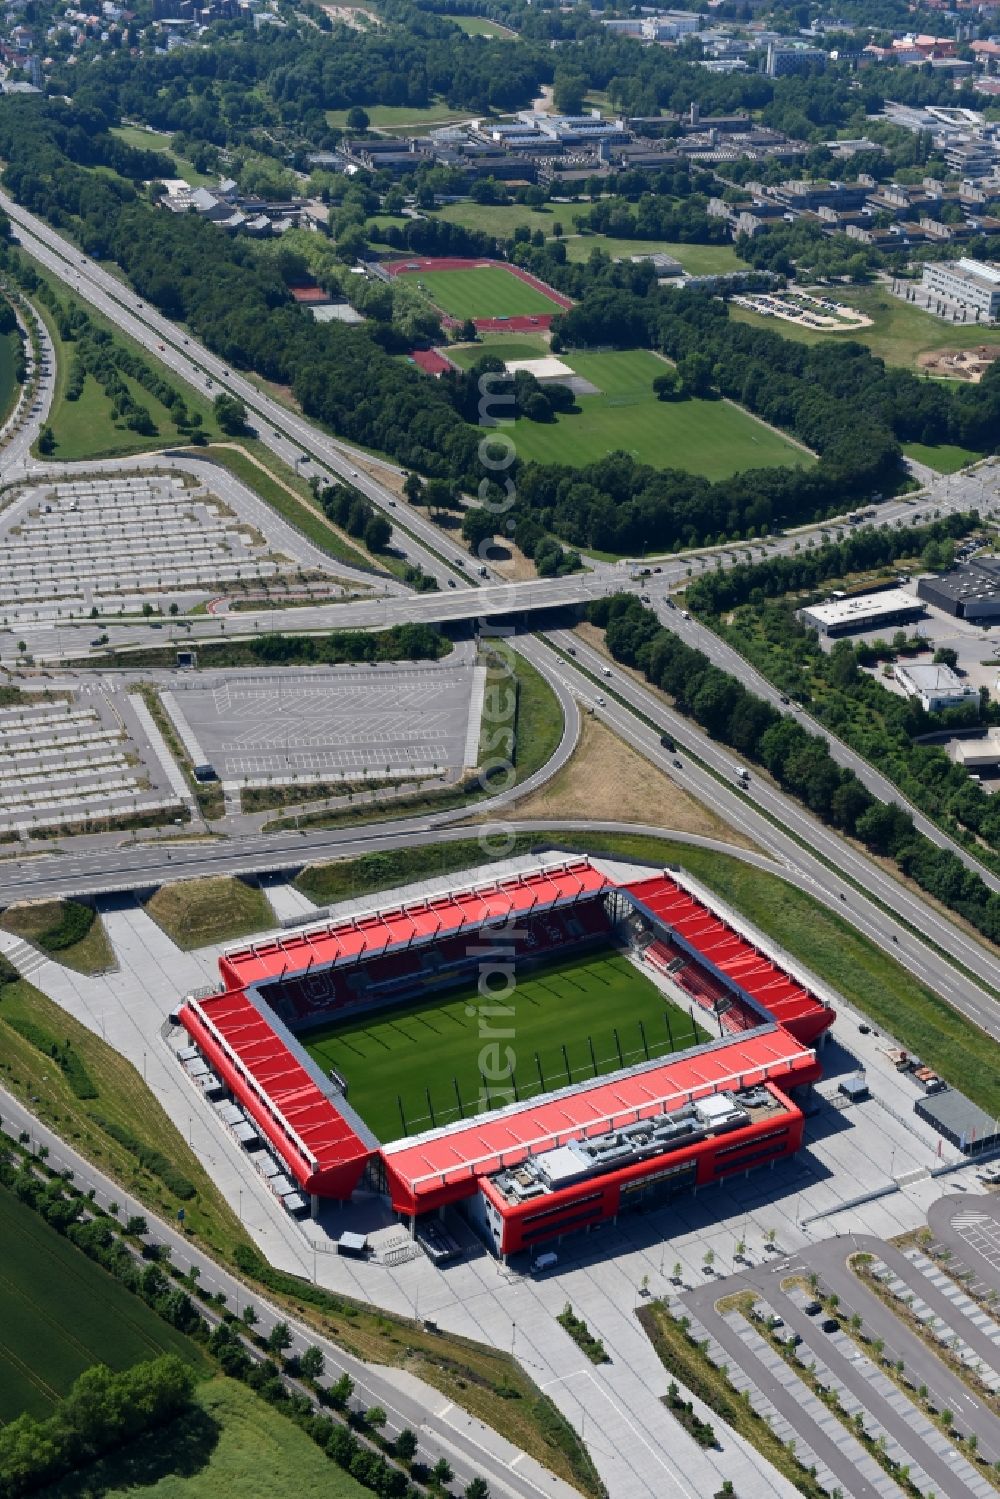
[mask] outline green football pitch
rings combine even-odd
[[[426,999],[381,1011],[370,1019],[359,1017],[302,1036],[304,1046],[324,1070],[334,1068],[349,1082],[348,1100],[383,1142],[494,1108],[516,1098],[527,1098],[696,1044],[708,1037],[687,1011],[668,1002],[654,984],[625,957],[611,949],[531,970],[504,999],[482,999],[474,986],[456,989],[445,999]],[[513,1083],[484,1080],[482,1069],[501,1070],[490,1049],[512,1052]]]
[[[406,273],[408,285],[418,284],[435,306],[445,313],[459,319],[499,318],[542,314],[553,315],[561,310],[559,304],[503,267],[484,266],[477,268]]]

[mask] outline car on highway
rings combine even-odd
[[[678,768],[683,768],[682,763],[679,758],[674,758],[672,762],[673,765]]]
[[[456,581],[452,578],[448,578],[447,583],[449,588],[456,588]]]
[[[662,734],[660,737],[660,744],[669,751],[673,752],[676,748],[675,742],[671,736],[667,734]]]
[[[351,477],[358,477],[360,472],[356,469],[351,469]]]

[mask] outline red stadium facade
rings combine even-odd
[[[458,1203],[498,1255],[506,1256],[603,1222],[629,1207],[720,1180],[795,1152],[802,1143],[804,1118],[792,1095],[821,1076],[814,1046],[833,1022],[834,1010],[777,960],[667,872],[621,886],[583,859],[232,949],[220,959],[223,992],[184,1000],[178,1017],[198,1049],[316,1210],[322,1198],[348,1199],[362,1184],[387,1194],[395,1211],[412,1222]],[[718,1040],[392,1142],[379,1142],[350,1105],[338,1080],[326,1077],[295,1037],[308,1023],[411,999],[468,981],[485,936],[499,929],[517,932],[518,959],[528,963],[594,944],[618,942],[718,1028]]]

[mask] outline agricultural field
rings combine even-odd
[[[45,1491],[48,1499],[131,1499],[140,1494],[146,1499],[220,1499],[224,1496],[240,1496],[244,1499],[369,1499],[371,1493],[329,1459],[298,1426],[243,1385],[218,1376],[198,1387],[192,1409],[161,1431]]]
[[[624,957],[611,948],[535,970],[519,980],[511,999],[517,1031],[517,1063],[513,1082],[519,1097],[527,1098],[692,1045],[706,1037],[686,1011],[667,1002],[654,984]],[[350,1083],[350,1102],[384,1141],[454,1119],[472,1114],[492,1106],[479,1096],[484,1086],[479,1070],[482,1045],[476,988],[458,990],[444,1001],[424,1000],[392,1008],[373,1020],[360,1017],[303,1036],[308,1051],[324,1068],[335,1067]],[[420,1056],[419,1077],[414,1077],[414,1056]]]
[[[486,265],[481,267],[456,270],[422,270],[407,274],[410,283],[419,287],[437,307],[447,314],[458,319],[479,319],[556,314],[561,310],[559,305],[542,292],[499,265]]]
[[[716,480],[745,469],[810,464],[813,460],[809,454],[735,405],[723,401],[695,399],[660,403],[652,391],[652,381],[665,367],[654,354],[642,350],[601,354],[572,353],[558,356],[602,393],[577,397],[578,411],[557,415],[552,423],[537,423],[521,417],[510,430],[519,458],[580,466],[620,449],[630,453],[640,462],[688,471]]]
[[[812,344],[829,337],[845,337],[867,345],[873,354],[884,359],[886,363],[916,369],[921,355],[934,352],[976,347],[984,341],[984,327],[973,325],[965,326],[948,323],[895,296],[883,284],[857,288],[836,287],[835,300],[859,309],[872,319],[872,325],[841,334],[824,332],[766,318],[743,308],[730,306],[730,316],[739,321],[780,333],[784,337]],[[806,292],[815,292],[815,288],[805,287]]]
[[[99,1361],[118,1371],[170,1351],[200,1366],[202,1361],[196,1345],[160,1318],[153,1310],[70,1243],[6,1188],[0,1186],[0,1422],[5,1423],[25,1412],[44,1418],[84,1370]]]

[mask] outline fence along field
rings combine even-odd
[[[510,1018],[486,1014],[493,1035],[510,1028],[514,1037],[500,1041],[515,1052],[514,1084],[518,1098],[528,1098],[697,1044],[707,1037],[687,1011],[669,1003],[655,985],[622,956],[610,951],[546,966],[518,979],[512,995],[501,1002],[513,1008]],[[509,1101],[505,1093],[487,1104],[478,1059],[484,1043],[480,1030],[479,1005],[491,1011],[498,1001],[482,1001],[475,987],[465,985],[443,1000],[425,999],[381,1010],[371,1019],[361,1015],[302,1036],[306,1049],[325,1070],[333,1068],[349,1082],[348,1100],[381,1139],[386,1141],[462,1118]]]

